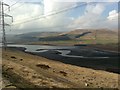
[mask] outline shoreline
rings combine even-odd
[[[101,59],[97,58],[99,59],[89,58],[83,58],[79,59],[81,58],[77,58],[65,57],[60,55],[60,52],[50,50],[45,52],[40,53],[36,52],[28,52],[24,51],[26,50],[26,48],[16,47],[15,49],[22,51],[22,52],[37,56],[42,57],[56,61],[62,62],[66,64],[69,64],[81,67],[91,68],[97,70],[101,70],[111,72],[120,74],[119,60],[118,58],[120,57],[113,58],[115,57],[107,58],[99,58]],[[67,55],[73,54],[71,55],[78,55],[78,52],[74,52],[72,49],[70,54]],[[63,50],[69,50],[67,49],[60,49]]]
[[[19,83],[22,81],[18,81],[16,84],[16,81],[12,81],[15,85],[16,86],[22,87],[23,86],[24,88],[30,85],[26,84],[28,83],[32,83],[31,87],[34,87],[34,85],[38,85],[39,87],[38,83],[38,81],[40,85],[44,85],[47,87],[54,87],[59,88],[61,87],[72,88],[80,86],[78,89],[81,88],[117,88],[118,79],[117,77],[118,74],[106,72],[106,71],[90,69],[91,68],[80,67],[68,64],[63,63],[61,62],[48,59],[38,56],[29,54],[15,49],[10,49],[6,51],[3,51],[3,69],[5,73],[9,75],[9,78],[13,79],[18,79],[22,76],[23,81],[26,80],[30,82]],[[12,77],[12,73],[9,72],[13,72],[13,73],[18,75],[18,74],[20,75],[15,77],[17,78]],[[44,81],[44,79],[41,81],[42,77],[49,78],[48,79],[47,81]],[[35,75],[40,75],[39,77]],[[34,76],[34,72],[36,73]],[[43,67],[44,65],[44,69]],[[40,82],[39,80],[40,78]],[[52,79],[52,83],[51,81]],[[43,80],[44,82],[43,84]],[[43,66],[40,66],[41,65]]]
[[[100,49],[104,51],[104,50],[107,51],[113,52],[111,51],[115,52],[119,52],[118,47],[120,46],[117,44],[111,44],[113,43],[107,44],[58,44],[60,45],[54,44],[33,44],[29,43],[31,44],[27,43],[26,44],[24,43],[11,43],[9,44],[22,45],[41,45],[54,46],[83,46],[84,47],[85,46],[89,48],[93,48]]]

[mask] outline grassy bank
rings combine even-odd
[[[33,55],[28,54],[15,49],[7,49],[7,51],[3,51],[3,74],[4,76],[8,76],[8,79],[17,87],[22,88],[26,88],[30,87],[35,88],[35,87],[50,88],[75,88],[73,87],[80,88],[118,88],[118,74],[111,73],[104,71],[88,69],[88,68],[79,67],[67,64],[62,63],[57,61],[50,60],[45,58]]]

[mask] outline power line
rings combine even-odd
[[[11,12],[12,12],[17,9],[24,5],[25,4],[30,4],[28,3],[36,4],[40,3],[42,6],[42,3],[40,2],[20,2],[21,6],[20,4],[19,6],[12,9],[11,8]],[[21,0],[21,1],[22,1],[23,0]],[[17,3],[16,2],[16,4],[17,4]]]
[[[58,14],[61,13],[59,10],[58,12],[54,12],[55,13],[49,14],[50,15],[42,16],[42,17],[38,17],[39,20],[40,18],[44,18],[48,16],[55,15],[55,14]],[[32,21],[35,19],[36,20],[36,18],[31,19],[30,21],[27,20],[27,21],[19,23],[13,25],[18,25],[18,24],[26,23]],[[101,20],[98,20],[99,23],[100,21],[104,21],[104,19]],[[54,27],[46,27],[46,28],[54,28]],[[37,29],[44,29],[44,28],[37,28]],[[64,10],[67,10],[67,9],[62,10],[62,13]],[[75,9],[72,7],[72,9]],[[36,28],[33,28],[33,29],[36,29]],[[78,7],[78,6],[77,6]],[[76,7],[75,7],[76,8]],[[71,9],[70,9],[71,10]],[[105,19],[106,20],[106,19]]]
[[[81,7],[85,5],[87,5],[87,3],[84,3],[82,4],[68,8],[66,8],[66,9],[55,12],[52,13],[47,15],[42,15],[41,17],[39,16],[29,20],[28,20],[18,23],[12,25],[17,25],[29,22],[43,18],[47,18],[46,17],[58,14],[68,11],[74,9]],[[88,4],[94,4],[92,3],[94,2],[90,3]]]
[[[64,12],[69,10],[73,8],[75,8],[77,7],[74,7],[70,8],[69,8],[55,12],[53,11],[51,12],[54,12],[47,15],[37,16],[35,16],[35,18],[21,22],[22,23],[16,23],[19,24],[26,23],[27,22],[35,20],[42,18],[44,18],[48,16],[50,16]],[[79,7],[81,6],[80,4]],[[14,25],[16,25],[15,23]],[[85,4],[84,3],[84,5],[85,5]]]
[[[38,4],[38,2],[21,2],[21,6],[20,4],[19,6],[12,9],[11,8],[11,12],[12,12],[19,8],[27,3],[27,4],[31,3],[34,4]],[[41,3],[41,5],[42,5],[42,4]]]
[[[10,7],[12,7],[21,1],[22,0],[17,0],[16,2],[9,6]],[[5,11],[7,10],[6,8]]]
[[[19,6],[12,9],[11,8],[11,12],[12,12],[23,6],[25,4],[23,4],[19,5]]]
[[[12,7],[21,1],[22,0],[19,0],[14,3],[15,4],[10,5],[10,7]]]
[[[28,4],[32,4],[30,3],[34,4],[38,4],[38,2],[21,2],[21,6],[20,4],[19,6],[12,9],[11,8],[11,12],[12,12],[23,6],[23,5],[27,3]],[[39,3],[42,5],[42,3],[40,1]],[[31,18],[33,18],[32,16]],[[43,6],[44,6],[44,5],[43,4]],[[26,18],[25,17],[25,19],[26,19]],[[29,18],[28,17],[28,19],[29,19]]]
[[[60,25],[56,26],[45,27],[33,28],[27,28],[30,30],[37,29],[35,30],[40,29],[47,29],[48,27],[48,29],[52,28],[56,28],[65,27],[67,25]],[[17,29],[13,29],[11,30],[15,30]],[[21,28],[21,30],[22,30],[22,29]],[[24,29],[23,28],[23,30],[24,30]]]
[[[49,28],[47,29],[54,28],[58,28],[63,27],[63,28],[68,25],[58,25],[60,26],[55,26],[45,27],[33,28],[26,28],[30,30],[37,29],[35,30],[40,29],[45,29]],[[100,20],[96,20],[99,22],[106,20],[107,19],[102,19]],[[74,27],[68,27],[66,28],[72,29],[76,28]],[[13,29],[11,30],[15,30],[17,29]],[[113,20],[115,20],[114,18]],[[21,30],[22,30],[22,29],[21,28]],[[23,30],[24,30],[24,29],[23,28]]]

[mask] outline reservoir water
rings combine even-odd
[[[58,52],[59,55],[66,57],[81,58],[108,58],[113,56],[117,56],[118,55],[114,55],[114,54],[110,52],[102,51],[94,49],[88,49],[84,47],[76,46],[57,46],[43,45],[17,45],[9,44],[8,47],[21,47],[26,48],[25,52],[38,53],[42,53],[50,51],[53,51]],[[75,52],[77,54],[71,54],[71,52]]]
[[[104,70],[117,73],[120,73],[119,70],[120,67],[118,67],[119,57],[118,53],[113,52],[105,51],[98,49],[92,48],[88,48],[85,46],[58,46],[42,45],[17,45],[9,44],[8,47],[12,48],[16,48],[17,46],[20,50],[24,50],[24,52],[29,53],[35,55],[41,56],[50,59],[48,60],[53,60],[62,62],[68,64],[75,65],[77,66],[90,68]]]

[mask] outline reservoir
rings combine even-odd
[[[78,66],[82,67],[86,67],[88,68],[104,70],[117,73],[120,73],[119,70],[120,66],[119,68],[119,55],[118,55],[119,53],[112,52],[100,50],[100,49],[93,48],[89,48],[85,46],[60,46],[44,45],[17,45],[9,44],[8,47],[11,48],[15,48],[23,51],[30,54],[44,57],[50,60],[52,60],[59,61],[64,63]]]

